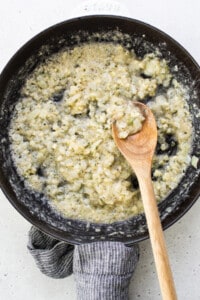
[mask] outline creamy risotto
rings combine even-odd
[[[145,101],[151,108],[156,118],[158,129],[158,142],[153,162],[152,177],[157,201],[162,200],[172,189],[176,187],[190,161],[190,154],[192,130],[191,120],[187,103],[187,93],[181,85],[171,74],[166,61],[153,54],[147,54],[141,59],[137,58],[133,51],[128,50],[119,44],[91,42],[76,46],[72,49],[66,49],[57,54],[52,56],[34,70],[25,83],[21,91],[21,96],[14,109],[9,133],[13,160],[19,173],[27,186],[35,191],[43,193],[54,207],[66,217],[91,221],[109,223],[114,221],[126,219],[143,211],[137,180],[131,168],[117,149],[113,139],[111,127],[113,119],[117,119],[117,125],[122,139],[131,134],[141,129],[144,116],[133,106],[134,101]]]

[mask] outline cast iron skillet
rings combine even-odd
[[[44,195],[38,193],[34,193],[26,188],[23,182],[19,177],[13,164],[9,150],[8,129],[11,115],[14,105],[19,97],[20,89],[28,75],[34,70],[34,68],[48,56],[66,46],[70,47],[77,43],[77,33],[81,42],[87,41],[95,32],[109,32],[104,40],[111,41],[113,36],[112,31],[117,30],[131,35],[131,40],[128,47],[133,48],[140,58],[146,53],[154,51],[157,46],[161,50],[162,56],[168,60],[171,70],[174,74],[183,84],[188,86],[190,91],[189,107],[193,118],[194,135],[192,151],[193,156],[199,157],[200,149],[200,124],[199,120],[200,96],[200,68],[190,55],[175,41],[169,36],[155,28],[139,21],[127,18],[114,16],[101,16],[97,15],[78,18],[63,22],[47,29],[33,38],[20,49],[7,64],[0,77],[0,186],[10,202],[26,219],[43,231],[57,238],[71,243],[76,244],[101,240],[113,240],[121,241],[129,245],[148,238],[148,233],[145,218],[143,214],[124,221],[111,224],[95,224],[82,221],[67,219],[60,215],[52,209]],[[200,181],[199,168],[194,168],[191,164],[186,171],[178,187],[171,192],[169,196],[160,203],[159,207],[162,223],[165,229],[178,220],[192,205],[198,197],[200,193],[199,185]],[[178,72],[175,72],[174,65],[178,66]]]

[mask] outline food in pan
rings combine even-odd
[[[158,142],[153,162],[152,176],[156,197],[158,202],[167,196],[171,190],[177,186],[191,160],[190,155],[192,136],[192,123],[187,102],[188,96],[187,91],[176,79],[171,73],[166,60],[160,57],[159,53],[148,53],[141,58],[125,46],[117,43],[91,41],[65,49],[47,59],[35,69],[26,81],[21,91],[21,95],[14,109],[9,131],[12,157],[18,172],[28,188],[45,195],[56,210],[69,218],[85,220],[95,222],[108,223],[126,219],[143,211],[137,180],[131,168],[120,153],[116,146],[112,137],[111,126],[113,119],[117,119],[120,138],[124,138],[140,129],[143,121],[143,115],[132,105],[134,101],[143,101],[149,105],[155,116],[158,128]]]

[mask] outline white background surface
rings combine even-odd
[[[50,279],[41,274],[36,267],[26,248],[27,240],[27,233],[31,225],[19,215],[0,191],[0,300],[19,300],[23,299],[36,300],[58,300],[63,299],[72,300],[76,299],[74,276],[60,280]],[[33,36],[49,26],[79,14],[79,10],[74,8],[85,1],[49,0],[0,0],[0,72],[17,49]],[[169,0],[165,1],[147,0],[124,0],[123,4],[128,8],[129,16],[144,21],[161,29],[169,34],[183,45],[192,55],[200,65],[200,0]],[[200,221],[199,217],[200,209],[200,201],[197,201],[188,213],[177,223],[165,232],[168,249],[178,294],[178,300],[200,300]],[[131,283],[130,292],[130,299],[153,300],[161,299],[149,241],[145,241],[140,244],[141,252],[140,261]]]

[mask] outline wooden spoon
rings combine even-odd
[[[131,165],[136,175],[138,180],[148,227],[154,258],[161,290],[162,296],[164,300],[176,300],[177,298],[168,256],[162,228],[157,205],[155,198],[151,177],[151,170],[152,160],[157,142],[157,126],[153,114],[149,108],[140,102],[133,102],[138,107],[139,107],[145,118],[141,131],[135,134],[129,136],[125,139],[120,139],[118,136],[118,132],[116,122],[113,122],[112,129],[113,133],[113,137],[118,148],[122,154]]]

